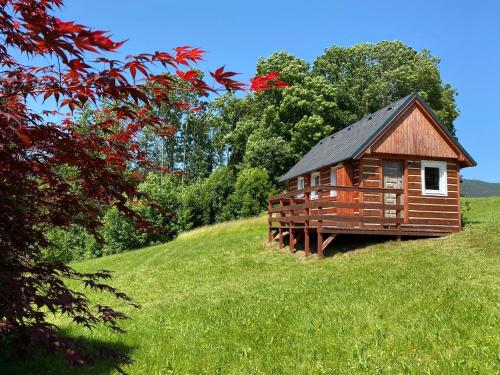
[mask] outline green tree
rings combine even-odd
[[[273,188],[267,171],[261,168],[248,168],[242,170],[239,174],[236,181],[234,191],[229,199],[232,211],[239,217],[246,217],[260,214],[267,206],[267,199],[273,192]]]
[[[189,229],[222,221],[229,219],[231,215],[226,208],[229,197],[234,188],[235,179],[233,171],[228,167],[220,167],[207,178],[198,180],[185,187],[180,194],[181,208],[179,214],[183,229]]]
[[[103,255],[107,255],[119,253],[127,250],[142,247],[146,242],[146,234],[137,231],[130,219],[121,213],[114,207],[107,210],[103,218],[103,225],[101,231],[105,244],[103,250]]]
[[[145,241],[149,244],[154,244],[164,242],[173,239],[182,229],[177,212],[179,211],[180,207],[179,195],[180,191],[180,177],[169,174],[161,175],[149,172],[144,181],[139,184],[138,191],[145,194],[149,202],[143,202],[139,201],[134,208],[141,216],[155,226],[158,230],[151,233],[146,233]],[[145,204],[153,201],[154,204]]]
[[[88,233],[83,227],[76,225],[72,225],[66,229],[55,228],[48,231],[47,236],[50,245],[43,249],[43,258],[47,261],[58,261],[67,262],[87,258],[98,257],[102,255],[102,245],[97,242],[94,236]]]
[[[455,130],[452,122],[459,116],[454,97],[457,91],[449,85],[442,82],[439,69],[439,59],[432,56],[428,50],[417,51],[401,42],[397,41],[383,41],[375,44],[364,43],[349,47],[342,47],[334,46],[325,50],[324,54],[318,57],[313,64],[312,75],[326,78],[337,90],[336,102],[338,110],[346,114],[343,122],[338,124],[343,127],[367,114],[372,112],[415,91],[419,93],[453,134]]]
[[[458,115],[455,99],[456,91],[448,84],[442,82],[439,70],[439,59],[433,56],[426,50],[418,51],[400,42],[383,41],[375,44],[364,43],[349,47],[332,46],[316,59],[311,68],[307,62],[284,51],[277,52],[266,58],[258,59],[256,70],[259,75],[279,70],[283,79],[292,85],[282,90],[273,89],[239,98],[232,96],[217,99],[212,115],[225,130],[229,165],[240,169],[243,165],[265,168],[273,182],[324,137],[347,126],[374,111],[413,92],[417,91],[437,114],[450,131],[454,133],[453,122]]]
[[[263,168],[275,179],[285,173],[287,169],[294,159],[293,154],[293,150],[290,144],[285,141],[281,136],[275,136],[267,129],[260,128],[253,132],[248,138],[244,159],[244,165],[250,167]]]

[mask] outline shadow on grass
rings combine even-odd
[[[325,258],[337,255],[346,255],[358,252],[363,250],[370,246],[384,243],[395,240],[395,236],[377,235],[342,234],[338,234],[335,238],[327,247],[324,251]],[[417,237],[402,237],[401,241],[407,241],[417,239]]]
[[[324,257],[330,257],[338,255],[347,255],[361,251],[370,246],[396,240],[396,236],[374,235],[344,234],[338,234],[328,245],[324,250]],[[317,235],[312,233],[310,235],[310,252],[313,254],[317,254]],[[301,236],[299,240],[295,245],[295,252],[299,254],[304,253],[304,241]],[[401,241],[409,241],[424,238],[426,237],[402,237]],[[285,235],[283,239],[284,248],[288,248],[289,244],[289,236]],[[323,240],[327,238],[325,234]]]
[[[61,353],[50,353],[42,349],[29,353],[23,358],[19,358],[12,353],[4,344],[0,342],[0,374],[19,375],[33,375],[31,374],[58,375],[74,374],[85,375],[110,374],[114,372],[116,368],[112,362],[105,359],[99,358],[92,364],[80,367],[71,366],[63,357]],[[105,347],[117,350],[121,353],[130,356],[134,349],[121,343],[111,342],[88,338],[79,338],[77,342],[83,348],[91,352],[96,351],[98,347]],[[127,372],[129,365],[122,368]],[[64,330],[60,333],[64,336]]]

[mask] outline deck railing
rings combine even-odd
[[[359,233],[374,231],[386,231],[396,235],[401,229],[401,225],[405,220],[405,214],[403,198],[403,189],[338,186],[322,184],[280,194],[268,199],[269,241],[273,238],[273,230],[278,229],[279,233],[280,244],[282,247],[282,232],[287,229],[293,237],[294,229],[304,229],[304,233],[307,238],[310,230],[315,230],[320,237],[322,233],[334,233],[347,232],[355,230]]]

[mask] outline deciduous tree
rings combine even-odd
[[[72,364],[82,364],[93,359],[78,348],[74,342],[59,335],[54,324],[47,321],[47,313],[64,314],[75,323],[91,328],[101,323],[118,332],[122,331],[119,322],[127,316],[106,305],[94,305],[83,293],[70,289],[66,283],[67,279],[81,281],[85,287],[110,293],[132,305],[131,298],[105,283],[111,276],[110,272],[82,273],[63,263],[42,261],[40,252],[48,243],[45,233],[52,228],[66,229],[75,224],[94,234],[99,233],[101,206],[112,206],[132,219],[136,225],[148,225],[125,203],[138,197],[137,180],[141,178],[131,167],[144,165],[148,160],[136,141],[138,134],[147,128],[162,136],[171,136],[173,129],[151,110],[153,104],[188,109],[189,104],[172,99],[173,76],[185,83],[185,89],[204,96],[222,89],[234,91],[246,87],[234,79],[235,74],[220,68],[211,73],[215,85],[208,85],[192,66],[202,59],[203,51],[189,46],[178,47],[171,52],[157,52],[132,55],[120,60],[110,57],[123,43],[112,40],[106,32],[57,18],[54,13],[62,4],[62,0],[0,0],[0,327],[0,337],[8,337],[12,345],[19,349],[42,345],[53,351],[61,351]],[[250,90],[265,90],[282,85],[276,73],[253,79]],[[86,126],[76,121],[72,113],[88,105],[94,110],[93,121]],[[101,352],[124,363],[130,360],[107,348],[101,348]],[[146,96],[145,88],[155,87]]]

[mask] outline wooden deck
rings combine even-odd
[[[310,235],[315,234],[317,238],[317,249],[319,257],[323,257],[323,251],[337,234],[394,235],[399,240],[403,236],[432,236],[436,237],[445,235],[450,232],[413,228],[408,224],[408,207],[405,203],[404,190],[400,189],[341,186],[335,186],[322,184],[274,196],[268,199],[269,242],[278,239],[280,247],[284,246],[283,236],[288,233],[290,251],[293,252],[298,241],[303,238],[306,257],[310,254]],[[362,199],[365,195],[370,197],[369,202]]]

